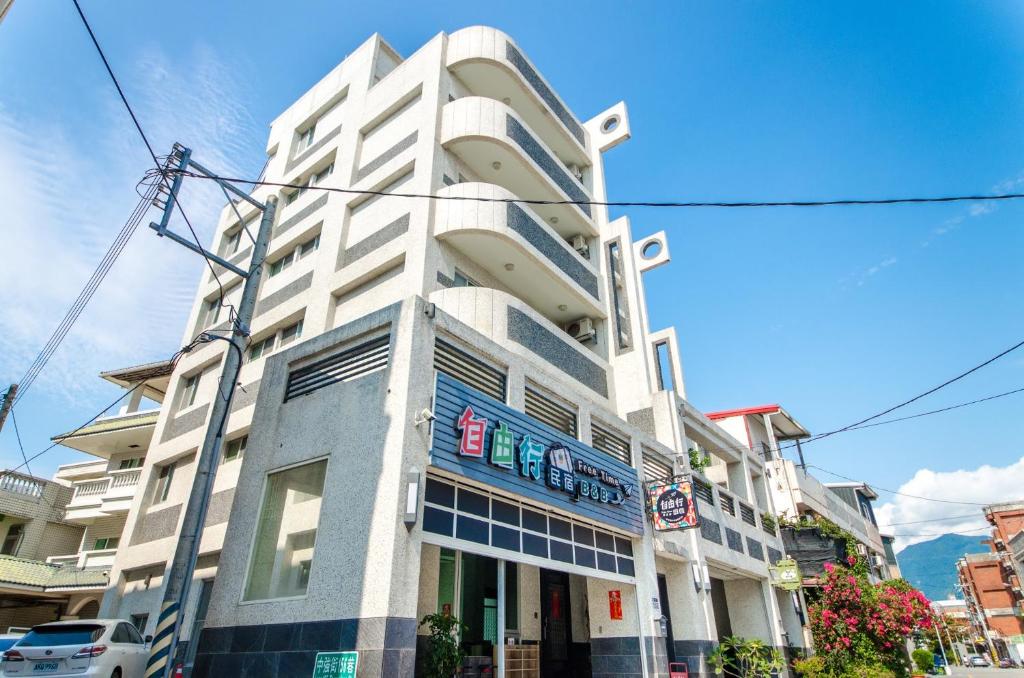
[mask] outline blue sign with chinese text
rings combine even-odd
[[[444,374],[437,373],[431,465],[499,489],[614,527],[638,534],[643,532],[642,494],[635,469]]]

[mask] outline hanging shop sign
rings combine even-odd
[[[637,534],[642,533],[642,509],[635,469],[444,374],[438,373],[436,385],[431,464],[489,484]]]
[[[623,618],[621,592],[620,590],[609,590],[608,594],[609,602],[609,614],[611,620],[622,620]]]
[[[773,566],[769,567],[772,585],[787,591],[794,591],[800,589],[802,584],[802,580],[797,561],[790,559],[781,559]]]
[[[344,652],[318,652],[315,659],[313,674],[313,678],[355,678],[358,660],[358,651],[346,651]]]
[[[647,488],[648,510],[651,516],[654,529],[659,531],[691,529],[699,526],[699,516],[697,510],[697,504],[694,500],[690,478],[677,478],[670,481],[661,481],[648,484]]]

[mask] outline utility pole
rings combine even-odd
[[[18,390],[18,384],[11,384],[4,396],[2,406],[0,406],[0,430],[1,430],[12,407]]]
[[[181,531],[167,580],[157,626],[145,672],[145,678],[169,678],[179,641],[182,622],[182,613],[186,605],[199,551],[201,538],[222,446],[224,431],[249,331],[273,224],[277,199],[272,197],[262,204],[231,184],[223,181],[191,159],[191,151],[176,144],[172,156],[178,163],[178,171],[173,178],[161,222],[150,226],[162,237],[166,236],[243,277],[245,281],[239,306],[230,337],[209,337],[225,339],[230,344],[225,356],[217,396],[213,400],[210,419],[198,459],[192,489],[186,505]],[[262,211],[262,217],[254,245],[249,269],[245,271],[187,239],[166,229],[183,179],[183,172],[189,168],[217,182],[225,190]]]

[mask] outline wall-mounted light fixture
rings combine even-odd
[[[420,473],[414,466],[407,474],[407,486],[404,518],[404,522],[407,528],[411,530],[416,523],[418,518],[418,498],[420,482]]]

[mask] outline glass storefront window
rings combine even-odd
[[[269,474],[259,516],[255,541],[250,559],[249,573],[244,597],[246,601],[293,597],[305,595],[308,585],[321,506],[327,461],[322,460]]]
[[[466,553],[461,553],[460,590],[461,608],[461,621],[468,627],[463,635],[463,642],[476,654],[489,654],[485,644],[493,645],[497,639],[497,559]],[[506,632],[518,633],[518,569],[516,563],[506,561],[505,602],[506,613],[505,624]],[[444,549],[441,555],[441,577],[439,583],[439,606],[443,605],[446,596],[445,585],[446,551],[453,556],[455,552]],[[454,557],[450,568],[454,571]]]
[[[457,552],[451,549],[442,548],[440,554],[438,596],[438,607],[437,612],[443,614],[453,614],[455,608],[454,604],[456,573],[456,564]]]

